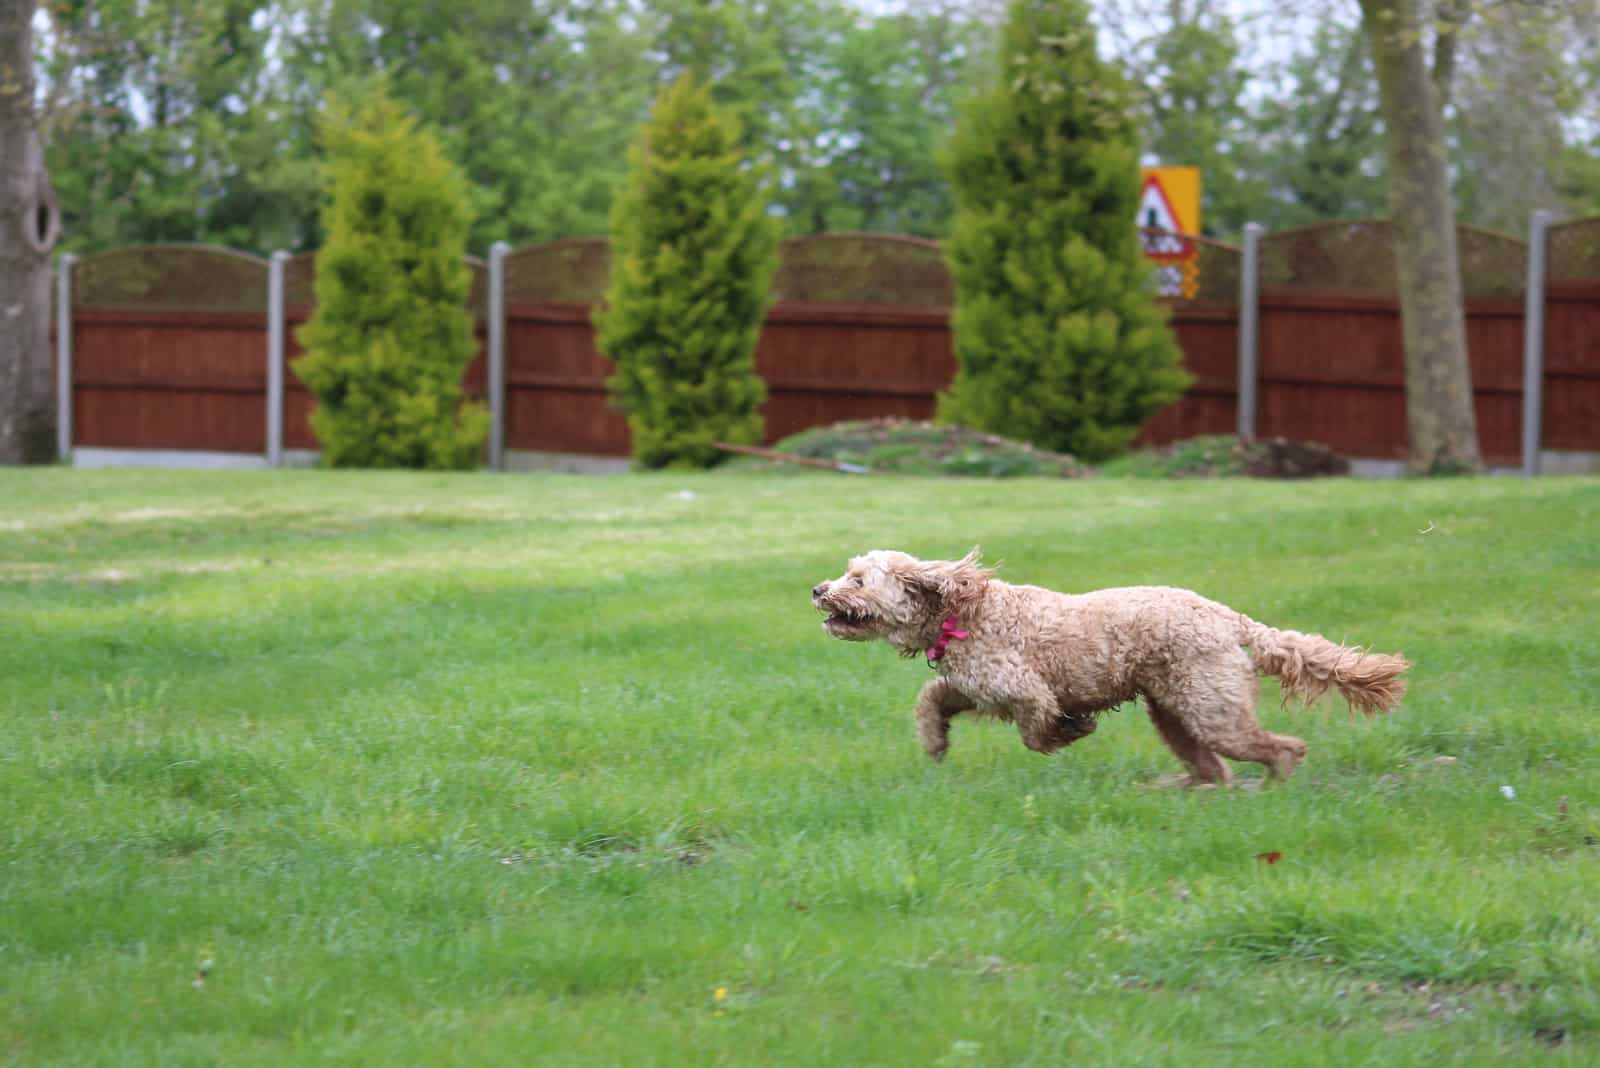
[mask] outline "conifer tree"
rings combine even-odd
[[[712,442],[755,444],[762,438],[761,404],[766,388],[754,371],[754,352],[767,308],[776,265],[777,221],[767,215],[760,175],[747,164],[737,119],[712,100],[711,87],[691,73],[682,76],[661,94],[629,155],[629,174],[611,213],[611,278],[604,304],[596,312],[599,347],[617,366],[608,383],[613,401],[628,417],[635,463],[642,468],[711,466],[723,458]]]
[[[1133,102],[1120,75],[1098,56],[1087,4],[1079,0],[1012,0],[1002,34],[996,83],[968,101],[945,157],[957,207],[946,250],[957,297],[952,320],[959,372],[938,406],[941,419],[1020,438],[1094,462],[1124,450],[1147,417],[1179,396],[1188,380],[1140,250],[1136,227],[1140,172]]]
[[[325,175],[328,192],[321,216],[327,237],[316,262],[314,314],[298,335],[307,353],[293,367],[317,400],[311,419],[329,466],[467,468],[477,465],[489,422],[483,406],[463,400],[462,377],[476,350],[471,317],[465,307],[471,276],[463,258],[469,223],[465,183],[432,136],[380,87],[354,106],[331,101],[319,129],[327,156]]]

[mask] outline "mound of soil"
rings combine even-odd
[[[1245,473],[1251,477],[1285,479],[1347,476],[1350,471],[1349,461],[1331,449],[1318,443],[1292,441],[1279,437],[1238,444],[1245,454]]]
[[[1228,434],[1198,437],[1135,452],[1110,462],[1101,471],[1106,475],[1146,478],[1201,478],[1246,477],[1273,479],[1293,479],[1340,476],[1349,474],[1349,461],[1324,445],[1294,441],[1280,437],[1245,440]]]

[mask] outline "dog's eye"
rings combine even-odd
[[[859,576],[850,576],[850,584],[857,587],[863,586],[863,579]]]

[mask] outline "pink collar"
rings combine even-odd
[[[935,645],[926,650],[926,655],[930,668],[945,656],[947,647],[952,640],[964,640],[969,637],[969,633],[958,628],[959,622],[957,617],[953,614],[946,617],[942,623],[940,635]]]

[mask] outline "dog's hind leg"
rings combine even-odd
[[[1217,664],[1214,660],[1198,670],[1183,673],[1181,684],[1152,699],[1181,724],[1200,745],[1226,758],[1263,764],[1274,779],[1287,779],[1305,758],[1307,745],[1299,738],[1271,733],[1262,728],[1255,715],[1259,686],[1252,667],[1241,650],[1235,663]]]
[[[920,742],[928,756],[936,761],[941,760],[949,748],[949,722],[955,716],[974,707],[974,702],[958,691],[941,677],[926,682],[919,694],[916,709],[916,718]]]
[[[1188,785],[1214,784],[1227,786],[1232,780],[1232,773],[1227,765],[1217,754],[1200,743],[1177,716],[1167,710],[1159,703],[1147,697],[1146,702],[1148,714],[1160,737],[1167,746],[1189,770]]]
[[[1305,758],[1308,747],[1304,741],[1296,737],[1271,733],[1253,723],[1249,728],[1241,728],[1215,735],[1203,734],[1199,736],[1203,742],[1219,753],[1231,759],[1256,762],[1265,766],[1271,778],[1282,780],[1288,778]]]

